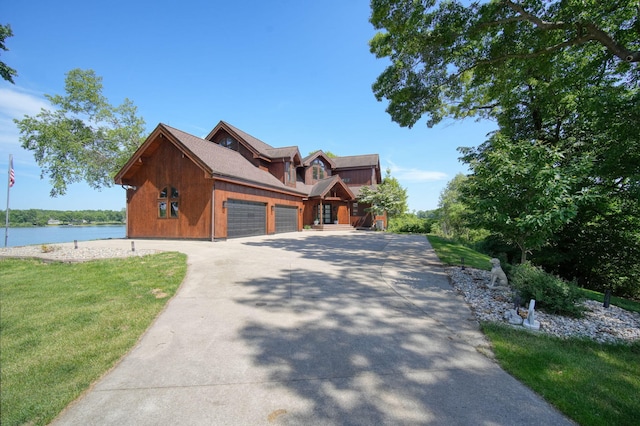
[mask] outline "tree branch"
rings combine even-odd
[[[570,30],[575,24],[578,28],[579,36],[543,50],[544,51],[551,51],[568,46],[586,43],[588,41],[597,41],[616,57],[628,62],[640,62],[640,51],[632,51],[620,44],[607,33],[591,22],[578,22],[574,24],[568,23],[562,21],[554,22],[545,21],[534,15],[528,12],[519,4],[517,4],[510,0],[504,0],[505,5],[519,15],[522,20],[529,21],[537,27],[546,30]]]

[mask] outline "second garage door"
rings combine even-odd
[[[275,231],[276,233],[293,232],[298,232],[298,208],[289,206],[280,206],[276,205],[275,208],[275,223],[276,221]]]
[[[227,234],[228,238],[262,235],[266,234],[266,203],[260,203],[237,200],[228,200],[227,205]]]

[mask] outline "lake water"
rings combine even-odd
[[[125,238],[125,225],[120,225],[108,226],[54,226],[23,228],[9,228],[7,244],[8,247],[53,243],[72,242],[75,240],[82,241],[101,239],[120,238]],[[2,227],[0,233],[0,247],[4,247],[5,228]]]

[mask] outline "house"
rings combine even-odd
[[[117,174],[114,181],[126,189],[127,211],[127,238],[180,238],[213,240],[247,236],[299,231],[306,227],[321,229],[337,226],[346,227],[370,227],[375,224],[386,226],[386,216],[373,217],[357,199],[363,185],[374,186],[382,182],[378,154],[331,158],[321,151],[302,158],[297,146],[274,147],[221,120],[204,139],[160,123]]]

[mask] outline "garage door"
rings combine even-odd
[[[266,204],[260,203],[236,200],[228,200],[227,205],[227,234],[228,238],[244,237],[249,236],[262,235],[266,234]]]
[[[276,206],[275,209],[276,233],[293,232],[298,232],[298,208],[289,206]]]

